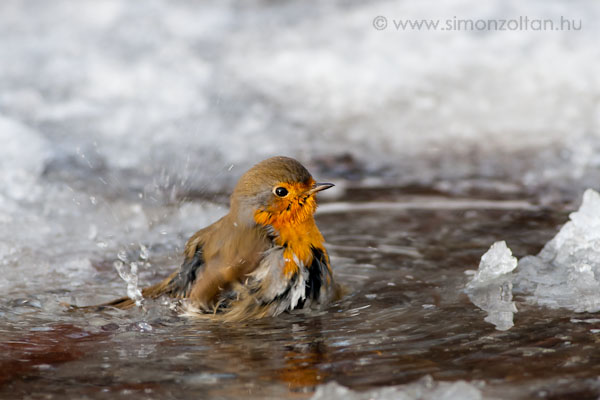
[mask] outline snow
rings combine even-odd
[[[335,382],[331,382],[325,385],[319,386],[316,391],[311,400],[326,400],[333,399],[356,400],[479,400],[483,398],[481,390],[473,384],[464,381],[448,382],[436,382],[430,376],[426,376],[414,383],[397,386],[393,386],[361,392],[354,391]]]
[[[45,164],[51,153],[50,145],[39,133],[19,122],[5,117],[0,113],[0,159],[0,179],[2,183],[0,187],[0,204],[4,205],[0,211],[6,209],[7,203],[32,201],[39,192],[39,188],[36,184],[36,179],[43,170]]]
[[[301,2],[278,4],[251,0],[240,6],[233,1],[179,2],[153,0],[142,5],[119,0],[83,1],[56,0],[43,5],[21,0],[3,4],[0,16],[0,48],[12,62],[0,64],[0,113],[2,117],[35,128],[55,146],[55,158],[76,154],[77,148],[88,157],[95,154],[110,171],[135,170],[149,178],[163,169],[197,187],[221,188],[224,182],[230,184],[251,164],[272,154],[286,154],[310,161],[313,157],[348,152],[373,169],[389,166],[389,173],[406,180],[472,176],[473,171],[494,176],[509,171],[529,184],[541,184],[565,177],[592,180],[600,161],[593,149],[600,147],[598,108],[600,82],[596,69],[600,56],[597,44],[599,8],[592,2],[581,1],[576,8],[557,0],[522,3],[516,0],[473,3],[467,0],[455,0],[440,6],[431,2],[325,3],[310,8]],[[582,20],[582,31],[398,32],[391,27],[383,32],[373,28],[372,19],[379,14],[390,18],[513,18],[520,15],[541,18]],[[532,158],[522,156],[506,164],[505,153],[532,150]],[[222,171],[233,163],[236,167],[230,175]]]

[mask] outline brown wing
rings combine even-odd
[[[143,289],[142,294],[144,298],[157,298],[163,295],[167,295],[177,298],[189,298],[193,305],[201,309],[210,310],[219,303],[221,295],[225,292],[236,282],[242,282],[248,274],[256,269],[265,251],[273,245],[265,229],[258,227],[238,227],[233,223],[231,218],[227,215],[210,226],[195,233],[186,244],[184,252],[184,261],[178,270],[160,283]],[[94,308],[109,306],[124,309],[132,307],[135,303],[128,296],[97,306],[90,306]]]
[[[203,247],[210,233],[214,228],[218,222],[197,232],[190,238],[186,244],[184,253],[185,258],[180,268],[165,279],[159,283],[143,289],[142,292],[143,297],[153,299],[165,295],[177,298],[184,298],[188,296],[192,287],[205,265]],[[123,297],[100,305],[84,307],[94,309],[108,307],[114,307],[122,309],[127,309],[132,307],[136,302],[128,297]]]
[[[210,311],[221,300],[221,296],[236,282],[243,282],[248,274],[255,270],[259,264],[265,251],[273,245],[265,229],[258,227],[243,227],[235,225],[229,218],[223,218],[219,223],[219,227],[210,234],[203,246],[203,252],[205,263],[203,269],[194,282],[188,297],[194,306]]]

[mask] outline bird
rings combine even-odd
[[[341,287],[334,280],[329,257],[324,245],[324,239],[313,218],[317,207],[316,194],[332,187],[333,183],[318,183],[301,163],[290,157],[276,156],[259,162],[241,176],[231,195],[229,212],[219,220],[193,234],[185,244],[183,261],[179,268],[160,283],[143,289],[142,296],[146,299],[155,299],[165,295],[180,300],[185,315],[210,316],[227,321],[244,321],[276,316],[282,313],[299,309],[321,309],[342,295]],[[99,306],[126,309],[135,305],[134,300],[124,297]]]

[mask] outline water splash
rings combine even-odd
[[[120,259],[114,262],[113,265],[119,274],[119,275],[127,284],[127,296],[135,301],[136,306],[140,307],[142,305],[143,299],[142,293],[138,285],[138,262],[131,262],[127,264]]]
[[[138,249],[121,249],[117,254],[118,259],[112,264],[119,274],[119,275],[127,284],[127,293],[128,297],[135,301],[136,306],[141,306],[143,301],[143,296],[139,287],[139,267],[148,268],[152,264],[148,261],[150,256],[150,251],[147,246],[141,243],[137,245]]]

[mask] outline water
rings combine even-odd
[[[19,298],[4,298],[0,312],[3,321],[0,342],[2,348],[0,396],[62,397],[118,398],[133,395],[137,398],[171,398],[195,396],[270,398],[309,397],[318,386],[333,381],[357,391],[406,384],[430,375],[435,383],[464,380],[486,396],[521,398],[558,398],[569,395],[583,397],[600,394],[594,352],[600,320],[593,315],[531,307],[517,297],[519,311],[515,316],[515,327],[503,333],[484,321],[485,313],[471,303],[463,290],[470,278],[463,271],[476,268],[480,257],[495,238],[506,237],[517,257],[536,253],[566,219],[566,211],[538,206],[507,210],[500,200],[496,209],[453,206],[457,199],[447,196],[448,208],[419,209],[430,200],[441,201],[441,195],[398,196],[391,191],[380,190],[378,195],[413,207],[361,211],[365,189],[349,190],[344,197],[348,211],[327,213],[336,203],[325,203],[317,220],[328,242],[337,279],[348,288],[347,296],[320,314],[295,313],[246,324],[221,324],[186,319],[175,315],[163,301],[145,304],[145,309],[84,314],[66,311],[58,302],[74,298],[84,303],[105,295],[123,293],[126,285],[109,265],[112,259],[91,264],[98,271],[81,287],[75,287],[67,280]],[[141,270],[144,282],[166,276],[171,269],[172,250],[152,243],[147,259],[153,272]],[[461,204],[478,203],[476,199],[462,199]]]
[[[600,394],[596,355],[600,319],[596,314],[544,308],[522,284],[513,287],[514,326],[503,332],[484,320],[488,314],[470,301],[465,288],[490,245],[504,239],[517,258],[537,254],[578,206],[585,187],[598,188],[600,132],[598,19],[600,8],[595,1],[466,1],[338,1],[310,5],[297,1],[225,0],[202,2],[153,0],[139,3],[117,0],[44,2],[17,0],[0,3],[0,53],[9,61],[0,63],[0,398],[179,398],[184,397],[315,398],[597,398]],[[336,182],[337,187],[323,193],[318,222],[327,241],[337,279],[347,287],[347,296],[320,314],[295,313],[253,323],[222,325],[180,318],[165,301],[144,302],[141,309],[84,314],[67,311],[61,303],[96,304],[127,294],[167,276],[179,263],[186,238],[227,213],[227,196],[239,176],[252,164],[271,155],[290,155],[304,162],[317,179]],[[373,17],[398,18],[568,18],[582,20],[582,31],[403,32],[373,29]]]

